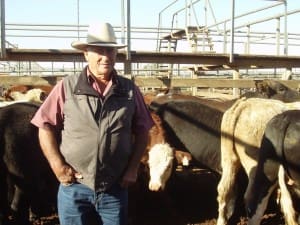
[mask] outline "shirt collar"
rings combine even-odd
[[[88,79],[89,84],[93,84],[96,80],[96,79],[93,75],[88,66],[87,66],[86,70],[87,70],[86,72]],[[114,84],[116,81],[116,77],[117,73],[115,69],[113,69],[111,73],[110,79],[111,78],[109,82],[111,82],[111,80]]]
[[[116,70],[113,70],[111,73],[110,79],[105,89],[103,90],[101,90],[96,80],[95,75],[94,77],[91,71],[90,72],[88,65],[86,70],[87,72],[87,80],[90,86],[92,86],[94,90],[96,90],[101,96],[105,96],[108,92],[112,85],[117,83],[117,78],[116,80],[117,74]]]

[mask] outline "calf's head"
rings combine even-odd
[[[173,166],[174,156],[174,152],[172,148],[166,143],[160,143],[162,144],[157,144],[152,147],[148,153],[149,154],[148,165],[149,165],[150,175],[149,188],[151,191],[155,191],[164,190],[165,187],[168,180],[169,179],[172,172]]]
[[[258,93],[262,95],[263,97],[268,98],[280,100],[284,102],[289,102],[300,101],[300,92],[287,86],[282,83],[278,81],[266,79],[262,81],[256,81],[256,83],[255,83]]]

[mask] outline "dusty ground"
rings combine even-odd
[[[166,190],[160,193],[148,191],[146,185],[142,180],[136,185],[130,189],[130,205],[129,212],[130,218],[129,225],[215,225],[216,223],[217,212],[216,191],[216,186],[218,181],[216,177],[210,173],[200,170],[193,170],[193,172],[186,170],[185,171],[177,172],[171,181],[169,182]],[[283,225],[284,223],[281,216],[276,206],[270,204],[269,209],[262,222],[262,225]],[[241,200],[239,202],[237,214],[230,224],[235,225],[245,225],[246,221]],[[59,225],[58,219],[56,215],[43,218],[41,222],[37,222],[33,225]]]

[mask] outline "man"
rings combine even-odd
[[[82,51],[88,64],[80,74],[68,76],[61,80],[54,88],[37,112],[31,122],[39,128],[39,138],[41,147],[52,169],[60,183],[58,194],[58,212],[61,225],[89,225],[93,224],[114,225],[127,225],[128,186],[136,181],[139,164],[147,143],[149,129],[153,126],[153,122],[145,104],[141,93],[131,80],[118,75],[114,67],[118,49],[126,46],[117,44],[114,30],[109,23],[90,25],[86,42],[74,41],[71,46]]]

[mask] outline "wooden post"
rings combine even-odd
[[[233,79],[236,80],[240,78],[240,74],[238,69],[237,69],[233,71]],[[234,97],[238,97],[240,94],[240,89],[238,88],[233,87],[233,95]]]
[[[197,86],[193,86],[192,89],[192,95],[195,96],[197,95],[197,91],[198,87]],[[197,75],[195,71],[193,71],[192,74],[192,79],[197,79],[198,76]],[[196,71],[196,66],[195,69]]]
[[[281,79],[282,80],[291,80],[292,78],[292,69],[290,68],[286,68],[286,69],[283,73]]]

